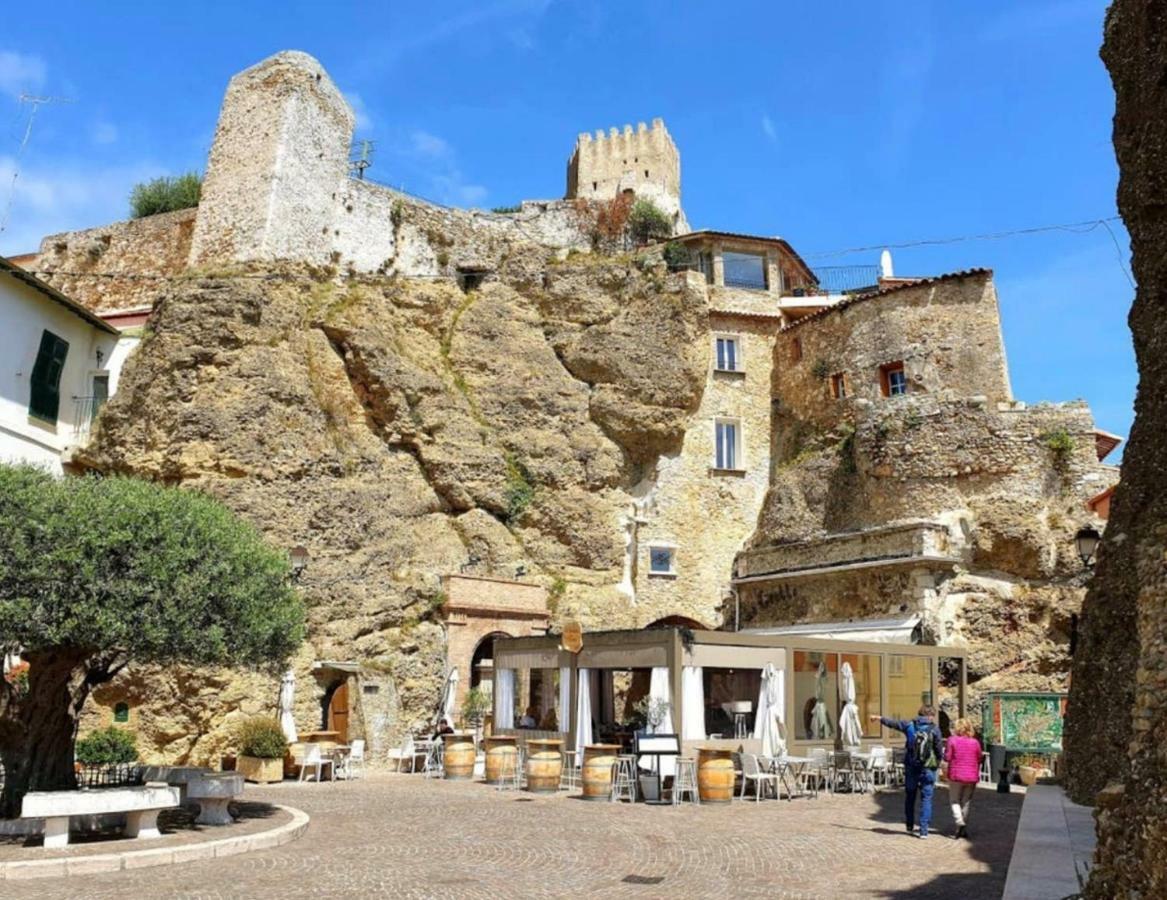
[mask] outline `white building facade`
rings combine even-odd
[[[32,463],[56,474],[62,473],[72,451],[86,442],[92,422],[104,401],[116,391],[120,369],[139,338],[127,336],[54,288],[0,256],[0,463]]]

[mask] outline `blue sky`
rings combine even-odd
[[[0,222],[10,201],[0,254],[34,250],[44,234],[124,218],[129,187],[142,178],[203,167],[229,75],[282,48],[303,49],[319,58],[358,111],[358,135],[377,141],[371,177],[447,203],[488,207],[563,194],[565,163],[579,132],[663,116],[682,153],[683,203],[692,225],[785,236],[814,265],[875,263],[877,251],[838,255],[837,250],[1101,219],[1115,215],[1116,168],[1109,137],[1114,95],[1097,52],[1106,0],[989,0],[973,3],[876,2],[711,4],[664,2],[329,3],[305,2],[94,3],[64,1],[21,8],[21,30],[0,38]],[[1121,221],[1083,233],[1060,232],[894,250],[897,273],[924,275],[981,265],[995,269],[1015,394],[1028,402],[1086,398],[1101,428],[1127,434],[1136,376],[1125,318],[1133,293],[1124,271],[1129,252]],[[29,108],[16,101],[22,91],[70,100],[41,106],[21,155]]]

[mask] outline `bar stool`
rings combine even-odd
[[[517,791],[522,788],[525,768],[524,746],[517,746],[514,754],[509,757],[510,761],[504,764],[500,772],[498,781],[496,785],[496,790],[512,790]]]
[[[612,783],[610,801],[615,802],[626,799],[635,804],[637,797],[637,778],[635,762],[635,756],[620,755],[612,767]]]
[[[571,790],[580,787],[579,772],[576,763],[576,751],[572,750],[564,750],[562,753],[562,762],[561,775],[559,785],[559,790]]]
[[[423,769],[423,776],[428,779],[431,778],[444,778],[443,749],[443,742],[440,740],[436,740],[431,743],[427,753]]]
[[[683,802],[685,793],[689,794],[689,799],[695,804],[700,805],[700,800],[697,782],[697,775],[696,760],[682,757],[676,759],[676,768],[673,781],[671,801],[674,806],[678,806]]]

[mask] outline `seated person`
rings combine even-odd
[[[558,731],[558,726],[557,717],[554,709],[549,709],[543,717],[538,726],[539,730]]]
[[[454,733],[454,730],[448,719],[442,718],[440,721],[436,731],[433,736],[433,740],[439,740],[445,734],[450,734]]]
[[[533,729],[537,728],[538,714],[538,710],[534,705],[528,707],[526,712],[519,720],[517,727],[524,729]]]

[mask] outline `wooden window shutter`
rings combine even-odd
[[[31,376],[29,414],[34,417],[55,424],[58,418],[60,398],[60,380],[62,375],[69,346],[67,341],[45,330],[42,335],[41,342]]]

